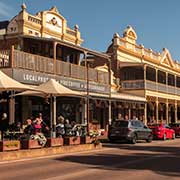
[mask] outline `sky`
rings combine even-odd
[[[57,7],[61,15],[65,17],[70,27],[73,28],[75,24],[78,24],[80,29],[81,35],[84,40],[83,46],[98,51],[105,52],[110,44],[114,33],[118,32],[121,37],[125,29],[128,25],[132,26],[137,34],[138,37],[137,44],[143,44],[146,48],[150,48],[157,52],[161,52],[164,47],[169,50],[173,59],[180,61],[180,9],[180,0],[0,0],[0,21],[5,20],[9,20],[21,10],[20,6],[24,1],[27,7],[27,11],[32,14],[36,14],[37,12],[50,9],[53,5]]]

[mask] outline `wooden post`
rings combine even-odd
[[[11,96],[9,100],[9,124],[13,124],[15,121],[15,99],[12,95],[15,93],[12,91],[11,92]]]
[[[168,98],[166,101],[166,122],[168,125],[169,121],[169,109]]]
[[[158,97],[156,100],[156,123],[158,123],[158,117],[159,119],[158,115],[159,111],[158,110],[158,104],[159,106]]]
[[[128,113],[129,119],[131,119],[131,108],[129,106]]]
[[[54,62],[54,66],[53,71],[54,69],[54,74],[56,74],[56,57],[57,59],[56,54],[56,50],[57,42],[53,42],[53,56]]]
[[[147,103],[145,103],[144,108],[144,122],[147,126]]]
[[[10,54],[9,65],[12,69],[14,66],[14,46],[11,46]]]
[[[55,138],[56,138],[56,98],[57,97],[53,96],[53,104],[52,108],[53,106],[52,112],[53,110],[53,117],[52,126],[53,130],[52,137]]]
[[[177,113],[177,100],[175,100],[175,122],[176,124],[178,120]]]
[[[108,108],[109,112],[109,125],[111,125],[112,120],[112,116],[111,112],[112,114],[111,105],[111,59],[110,58],[108,59],[109,63],[108,69],[109,75],[109,104]]]

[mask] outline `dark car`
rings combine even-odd
[[[180,136],[180,123],[172,123],[168,125],[175,131],[175,133],[176,137]]]
[[[141,122],[142,121],[136,120],[120,120],[118,121],[113,121],[111,126],[109,128],[108,137],[111,142],[119,140],[126,140],[134,144],[138,141],[136,140],[146,140],[147,142],[151,142],[153,138],[152,131],[151,129],[150,129]]]

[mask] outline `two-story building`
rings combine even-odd
[[[112,69],[116,78],[120,83],[120,92],[125,93],[131,93],[135,95],[139,95],[145,97],[147,101],[145,105],[144,114],[143,120],[147,123],[153,122],[163,121],[167,123],[173,122],[177,122],[180,118],[180,64],[172,59],[171,55],[168,49],[164,48],[161,53],[153,51],[152,49],[148,49],[143,46],[136,43],[137,39],[137,34],[131,26],[128,26],[125,30],[122,37],[117,33],[115,33],[113,38],[112,43],[108,48],[107,53],[112,54]],[[130,111],[131,117],[134,115],[138,116],[140,109],[136,106],[133,110],[131,107]],[[122,112],[127,108],[124,106],[120,106]]]
[[[14,79],[20,82],[34,87],[45,82],[51,78],[55,79],[65,86],[73,90],[78,91],[85,92],[86,96],[82,98],[72,97],[57,97],[57,116],[62,115],[71,121],[75,121],[78,123],[84,123],[88,122],[90,128],[104,129],[107,133],[109,123],[122,112],[118,109],[125,105],[125,113],[130,116],[131,109],[140,108],[139,115],[143,116],[145,103],[145,98],[140,96],[127,93],[118,93],[119,85],[114,79],[113,71],[111,71],[111,58],[110,54],[102,53],[85,48],[81,46],[82,40],[78,25],[75,25],[73,29],[69,27],[66,20],[58,11],[56,7],[53,7],[49,10],[39,12],[35,15],[29,14],[25,4],[22,4],[20,13],[8,21],[0,22],[0,69]],[[19,121],[24,123],[26,119],[31,116],[36,116],[39,112],[43,114],[44,119],[49,119],[50,109],[48,100],[39,97],[25,96],[7,99],[1,93],[0,108],[0,112],[8,112],[10,123]],[[111,107],[114,109],[111,116]]]
[[[71,121],[75,121],[78,123],[84,123],[89,118],[89,126],[94,123],[101,128],[106,130],[109,120],[109,103],[110,83],[109,68],[106,72],[96,69],[90,67],[93,62],[97,57],[104,60],[109,64],[109,56],[106,54],[90,50],[81,46],[82,40],[78,25],[74,25],[74,30],[68,27],[66,19],[59,13],[56,7],[53,7],[49,10],[40,12],[35,15],[31,15],[27,11],[25,4],[23,4],[19,13],[9,21],[0,22],[0,69],[14,79],[18,81],[35,87],[35,86],[45,82],[51,78],[55,79],[65,86],[76,91],[87,92],[89,102],[87,105],[87,97],[83,98],[71,97],[61,97],[57,98],[57,116],[62,115]],[[44,119],[49,118],[49,104],[46,99],[35,97],[26,96],[20,97],[16,97],[16,100],[9,100],[8,103],[2,94],[0,104],[1,112],[5,111],[8,112],[10,122],[18,121],[25,122],[26,118],[32,116],[36,116],[39,112],[43,113]],[[86,110],[88,105],[88,114]],[[91,62],[89,62],[89,58],[91,58]]]

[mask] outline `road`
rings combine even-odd
[[[106,143],[102,150],[91,151],[80,153],[75,153],[66,155],[60,155],[35,159],[28,159],[19,161],[7,162],[0,162],[0,180],[71,180],[142,180],[176,180],[180,180],[180,139],[174,139],[176,140],[158,141],[154,141],[151,143],[140,142],[135,145],[118,143],[114,144]]]

